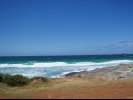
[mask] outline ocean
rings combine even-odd
[[[123,54],[119,55],[88,55],[62,56],[10,56],[0,57],[0,73],[8,73],[13,75],[18,74],[20,74],[26,76],[30,78],[37,76],[40,76],[50,78],[63,77],[67,74],[73,72],[88,71],[93,70],[97,68],[100,68],[114,66],[121,64],[133,64],[133,54]]]

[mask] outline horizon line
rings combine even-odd
[[[83,54],[79,55],[81,54],[74,55],[76,54],[72,55],[26,55],[22,56],[23,55],[14,56],[16,55],[8,56],[0,56],[1,57],[39,57],[40,56],[40,57],[44,56],[48,57],[46,56],[94,56],[107,55],[133,55],[133,54],[123,53],[119,54],[85,54],[87,55]]]

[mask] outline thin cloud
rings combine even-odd
[[[95,50],[95,52],[99,53],[100,54],[107,54],[116,53],[114,54],[119,53],[133,53],[133,41],[119,41],[118,43],[112,44],[107,45],[103,47],[101,47]]]

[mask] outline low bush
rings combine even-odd
[[[48,82],[48,79],[44,77],[33,77],[31,80],[31,81],[36,80],[42,80],[44,82]]]
[[[35,77],[30,79],[27,77],[17,74],[17,75],[3,74],[0,73],[0,82],[1,82],[13,87],[18,86],[22,86],[26,85],[31,82],[35,80],[37,81],[41,80],[43,82],[48,82],[48,79],[44,77]]]
[[[3,81],[1,82],[8,84],[9,85],[12,81],[12,79],[13,75],[8,74],[4,74],[3,77]]]
[[[11,77],[11,79],[7,84],[10,86],[20,86],[27,85],[30,81],[30,79],[21,75],[15,75]]]
[[[4,74],[0,73],[0,82],[3,82],[3,78]]]
[[[30,81],[30,79],[21,75],[18,74],[18,75],[2,74],[0,74],[0,82],[6,83],[7,85],[15,87],[13,86],[20,86],[27,85]]]

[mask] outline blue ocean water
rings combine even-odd
[[[41,76],[51,78],[58,77],[62,77],[66,74],[72,72],[87,71],[92,70],[97,68],[101,68],[105,67],[114,66],[121,64],[128,64],[133,63],[133,54],[123,54],[121,55],[89,55],[65,56],[24,56],[4,57],[0,57],[0,73],[4,73],[15,74],[21,74],[28,77]]]

